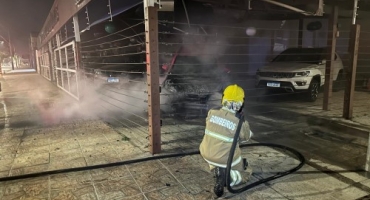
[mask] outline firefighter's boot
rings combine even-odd
[[[216,167],[214,171],[215,172],[215,176],[216,182],[214,188],[214,193],[218,196],[216,197],[221,197],[224,193],[224,189],[226,182],[225,178],[226,176],[226,169],[218,167]]]

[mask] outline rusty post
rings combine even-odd
[[[144,8],[145,28],[146,50],[147,79],[148,97],[148,105],[149,145],[149,149],[151,154],[155,154],[160,153],[161,149],[161,140],[160,117],[160,96],[159,73],[159,68],[158,45],[158,5],[150,5],[150,0],[144,0]]]
[[[357,25],[352,25],[351,32],[350,44],[352,45],[350,48],[350,67],[346,72],[346,78],[347,82],[345,90],[344,100],[343,113],[343,117],[346,119],[352,119],[353,113],[353,101],[355,89],[356,74],[357,66],[358,51],[359,45],[360,29],[360,25],[356,24]]]
[[[326,58],[325,79],[324,89],[323,110],[329,111],[330,109],[330,105],[332,101],[332,97],[333,75],[333,61],[335,60],[336,46],[337,29],[338,19],[338,6],[333,6],[332,9],[331,13],[329,30],[327,42],[327,47],[328,49]]]

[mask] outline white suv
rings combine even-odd
[[[304,92],[308,101],[316,101],[320,87],[324,85],[325,81],[325,70],[326,56],[327,52],[326,48],[289,48],[284,51],[273,59],[271,63],[257,70],[257,76],[256,87],[263,87],[272,90],[284,90],[288,92]],[[333,80],[336,80],[342,76],[343,68],[343,64],[341,58],[336,54],[333,63]]]

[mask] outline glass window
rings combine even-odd
[[[273,59],[273,62],[296,62],[303,63],[316,64],[320,63],[323,59],[325,59],[324,49],[322,48],[291,48],[284,51]]]

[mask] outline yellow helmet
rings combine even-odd
[[[236,84],[232,85],[227,86],[223,93],[222,103],[223,105],[224,101],[235,102],[244,102],[244,98],[245,96],[244,91],[241,87]]]

